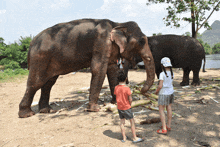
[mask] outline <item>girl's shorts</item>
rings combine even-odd
[[[118,109],[119,114],[119,118],[122,119],[126,118],[124,119],[129,120],[133,118],[133,113],[131,108],[127,110],[120,110]]]
[[[170,94],[172,95],[159,95],[158,101],[158,105],[168,105],[174,102],[174,94]]]

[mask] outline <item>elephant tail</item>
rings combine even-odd
[[[204,61],[203,68],[203,72],[206,72],[205,69],[206,57],[204,55]]]

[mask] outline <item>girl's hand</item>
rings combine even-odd
[[[160,80],[159,83],[158,88],[156,90],[155,94],[158,95],[160,90],[162,89],[163,85],[163,80]]]

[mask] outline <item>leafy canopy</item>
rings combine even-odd
[[[163,3],[167,3],[168,5],[169,6],[165,9],[168,11],[168,15],[164,18],[166,26],[168,26],[172,25],[176,27],[180,27],[180,21],[184,21],[190,23],[192,23],[192,37],[196,38],[196,34],[200,28],[204,27],[208,29],[211,29],[210,24],[209,26],[208,20],[213,13],[215,11],[219,11],[220,5],[220,1],[218,0],[148,0],[147,6],[148,5],[150,5],[150,3],[156,3],[154,4]],[[186,16],[182,16],[179,14],[184,13],[188,13],[186,12],[191,12],[191,15]],[[209,14],[207,18],[206,13]]]

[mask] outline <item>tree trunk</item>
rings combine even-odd
[[[194,6],[194,0],[191,0],[191,11],[192,25],[192,37],[195,38],[197,37],[195,29],[195,19]]]

